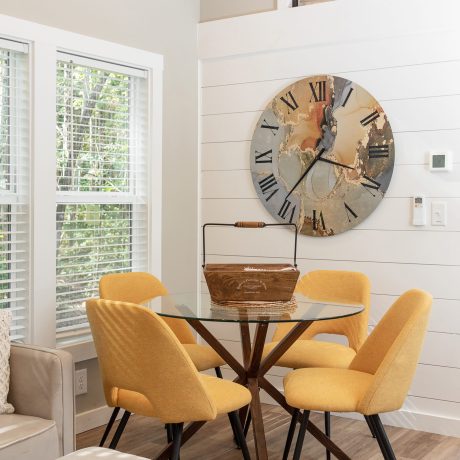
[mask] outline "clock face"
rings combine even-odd
[[[258,196],[267,209],[278,221],[295,223],[301,233],[313,236],[331,236],[345,231],[361,223],[380,203],[390,183],[394,164],[394,141],[390,125],[382,108],[373,96],[354,82],[336,76],[320,75],[300,80],[282,90],[268,105],[260,117],[253,135],[250,157],[252,177]]]

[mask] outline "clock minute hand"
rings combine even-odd
[[[326,148],[322,148],[318,154],[313,160],[307,168],[306,170],[295,184],[289,192],[285,198],[286,201],[288,197],[289,197],[296,188],[299,185],[309,172],[317,161],[321,159],[321,155],[325,152]]]
[[[342,164],[329,159],[323,158],[318,158],[318,161],[320,161],[328,163],[345,168],[352,170],[356,169],[352,167],[351,166]]]

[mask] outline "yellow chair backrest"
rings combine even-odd
[[[401,407],[407,394],[415,372],[427,327],[432,301],[431,295],[421,290],[413,289],[401,295],[384,316],[369,336],[350,365],[349,369],[373,374],[374,378],[372,384],[360,403],[359,411],[365,415],[369,415],[396,410]]]
[[[87,313],[92,332],[101,370],[105,394],[108,401],[112,400],[119,389],[130,390],[144,396],[151,404],[154,414],[164,423],[172,423],[213,420],[216,416],[217,410],[201,381],[195,366],[172,331],[160,317],[147,308],[129,303],[90,298],[87,302]]]
[[[168,291],[158,278],[149,273],[143,272],[130,272],[126,273],[118,273],[105,275],[100,279],[99,286],[99,294],[102,299],[121,301],[137,304],[142,304],[158,296],[168,295]],[[194,336],[185,320],[170,318],[163,318],[176,335],[181,343],[186,344],[190,344],[197,343]]]
[[[358,272],[344,271],[316,270],[304,275],[297,284],[296,291],[314,300],[344,303],[359,304],[365,307],[364,311],[358,315],[340,319],[314,322],[301,337],[301,339],[310,339],[321,333],[343,335],[348,338],[349,346],[357,351],[364,342],[367,336],[368,321],[370,305],[370,283],[368,277]],[[279,341],[294,325],[287,323],[279,323],[273,337],[273,341]]]

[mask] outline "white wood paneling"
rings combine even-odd
[[[460,198],[443,198],[442,201],[446,203],[449,214],[449,219],[446,226],[432,226],[430,217],[427,221],[428,225],[415,227],[410,222],[410,211],[412,200],[408,197],[400,198],[384,198],[379,205],[378,209],[356,228],[360,230],[400,230],[421,232],[426,231],[451,231],[460,232],[460,212],[456,212],[460,207]],[[258,220],[263,221],[272,219],[269,213],[261,204],[258,198],[250,199],[202,199],[202,222],[209,222],[213,221],[230,223],[243,220]],[[436,198],[427,202],[427,208],[429,213],[431,201],[440,201]]]
[[[460,163],[460,129],[458,130],[426,131],[413,133],[411,132],[394,134],[395,144],[397,148],[397,154],[395,158],[395,165],[401,165],[428,164],[428,152],[433,151],[440,151],[451,150],[454,154],[454,162]],[[218,170],[249,169],[249,162],[250,140],[243,141],[208,143],[202,144],[202,170]]]
[[[460,163],[454,165],[453,170],[448,173],[433,173],[429,171],[426,165],[401,165],[394,169],[392,179],[385,197],[409,197],[415,194],[423,194],[428,197],[460,197]],[[226,171],[204,171],[202,175],[202,198],[253,198],[257,197],[249,170],[228,170]]]
[[[425,289],[434,296],[433,308],[425,343],[410,394],[398,419],[398,424],[454,434],[460,406],[460,360],[456,352],[460,347],[460,202],[460,49],[460,31],[453,20],[460,12],[460,3],[449,0],[442,3],[426,0],[420,9],[419,2],[390,0],[384,4],[370,0],[347,0],[301,9],[296,16],[293,11],[274,12],[251,18],[241,18],[200,26],[200,55],[202,59],[202,222],[232,222],[238,220],[273,220],[256,196],[249,169],[250,140],[261,111],[277,92],[292,82],[312,74],[332,74],[353,80],[368,90],[381,102],[394,131],[396,150],[395,168],[391,184],[385,198],[373,214],[355,229],[332,238],[322,239],[299,236],[298,264],[301,272],[319,269],[355,270],[368,274],[372,284],[372,303],[370,326],[374,326],[401,293],[415,287]],[[289,260],[292,249],[291,233],[280,230],[249,231],[232,229],[211,229],[207,239],[208,262],[275,262]],[[454,169],[448,173],[430,173],[427,163],[429,151],[453,151]],[[427,225],[422,227],[411,226],[410,197],[423,193],[427,198]],[[430,206],[433,201],[446,201],[448,212],[447,226],[431,226]],[[233,350],[239,350],[239,331],[219,324],[214,332]],[[296,34],[296,41],[289,29],[299,22],[311,25],[315,31],[328,29],[328,33]],[[354,28],[365,11],[379,14],[379,20]],[[277,386],[281,386],[284,371],[274,367],[270,372]],[[340,21],[346,11],[348,21]],[[328,27],[332,23],[339,23],[339,27]]]

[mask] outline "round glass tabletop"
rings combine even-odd
[[[274,302],[262,302],[232,303],[218,304],[212,301],[209,294],[188,293],[190,294],[177,294],[159,297],[150,301],[148,305],[151,309],[161,316],[183,319],[206,321],[226,322],[269,323],[315,321],[335,319],[356,315],[363,311],[364,307],[361,305],[343,304],[319,301],[310,299],[299,293],[295,293],[291,301],[286,303]]]

